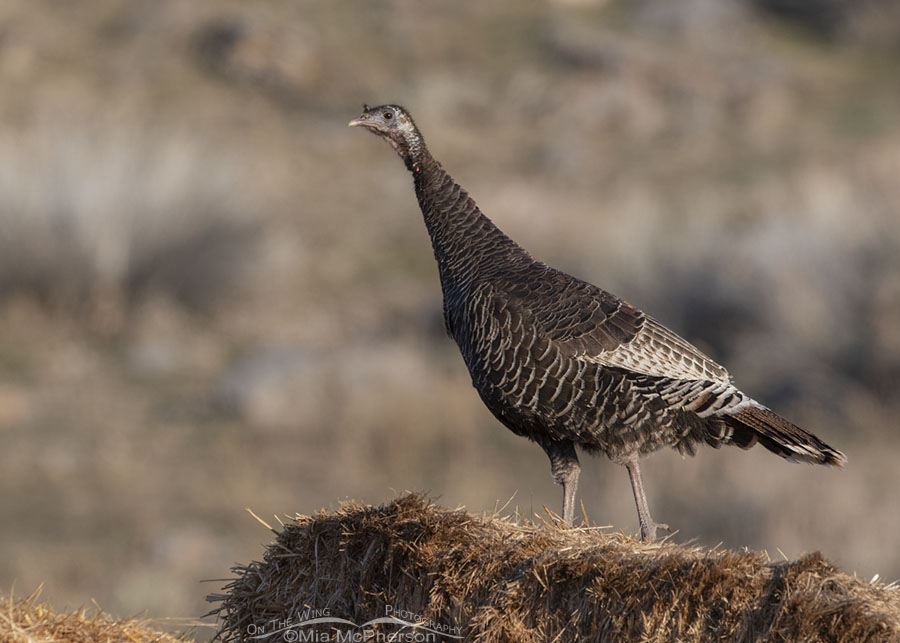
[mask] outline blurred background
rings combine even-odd
[[[411,109],[434,154],[500,226],[542,260],[617,293],[693,341],[730,369],[740,387],[848,454],[846,471],[789,464],[763,450],[706,449],[687,461],[669,450],[651,456],[642,469],[654,517],[679,529],[675,541],[764,549],[775,559],[818,549],[850,573],[900,578],[900,431],[900,5],[890,0],[548,0],[466,3],[431,0],[190,2],[186,0],[4,0],[0,13],[0,586],[24,594],[45,582],[44,595],[58,610],[96,602],[117,616],[196,617],[209,609],[204,600],[233,563],[259,558],[271,534],[244,511],[245,506],[275,525],[274,516],[336,508],[344,498],[379,504],[408,489],[428,492],[442,504],[482,512],[501,506],[526,518],[562,503],[542,449],[506,431],[480,404],[453,342],[444,335],[438,275],[407,171],[383,141],[345,126],[364,103],[399,102]],[[625,470],[604,460],[584,456],[580,498],[591,521],[633,534],[638,523]]]

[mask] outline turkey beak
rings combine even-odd
[[[367,116],[364,114],[358,117],[351,120],[348,125],[350,127],[362,126],[366,125],[367,121]]]

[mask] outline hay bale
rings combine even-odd
[[[862,581],[837,570],[817,552],[791,562],[771,563],[763,553],[704,549],[664,543],[649,545],[594,529],[567,529],[548,524],[516,524],[508,519],[482,518],[437,507],[417,495],[407,495],[379,508],[349,503],[336,513],[300,516],[282,527],[261,561],[235,567],[236,578],[225,587],[226,594],[210,595],[221,620],[220,638],[228,642],[276,632],[288,640],[377,640],[336,638],[339,631],[399,632],[397,623],[370,623],[374,618],[395,615],[443,634],[425,638],[430,630],[408,627],[399,634],[420,637],[396,640],[442,640],[517,641],[587,640],[696,641],[900,641],[900,588]],[[312,617],[348,619],[353,624],[328,622],[301,624]]]
[[[16,601],[11,594],[0,608],[0,641],[15,643],[109,643],[125,641],[136,643],[175,643],[180,640],[169,634],[158,631],[148,626],[148,621],[135,618],[116,620],[98,609],[90,610],[81,609],[64,613],[57,613],[39,601],[40,587],[29,596]]]

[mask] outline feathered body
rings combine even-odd
[[[603,454],[630,469],[644,537],[652,540],[656,525],[650,520],[637,466],[638,456],[669,446],[692,455],[698,444],[751,446],[757,443],[787,459],[842,466],[846,458],[811,434],[774,413],[735,388],[727,371],[685,340],[613,294],[538,261],[495,226],[429,152],[408,112],[396,105],[368,109],[350,124],[365,126],[389,141],[414,175],[415,190],[433,246],[444,297],[446,328],[458,345],[480,398],[507,428],[540,444],[548,452],[555,477],[564,487],[565,519],[571,522],[579,467],[574,447]]]

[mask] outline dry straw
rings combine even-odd
[[[174,643],[179,640],[169,634],[158,631],[149,626],[148,621],[135,618],[116,620],[98,609],[88,610],[82,609],[58,614],[39,601],[40,587],[29,596],[16,601],[11,595],[0,604],[0,641],[14,643],[111,643],[124,641],[134,643]]]
[[[440,509],[418,495],[406,495],[380,508],[347,503],[337,513],[299,516],[282,527],[261,561],[234,568],[237,577],[223,589],[228,593],[209,596],[222,622],[219,637],[225,641],[246,640],[252,634],[265,641],[289,620],[297,633],[313,628],[321,637],[353,626],[333,623],[299,627],[298,622],[310,617],[335,617],[362,624],[393,611],[413,620],[454,635],[477,641],[900,641],[900,588],[865,582],[839,571],[816,552],[795,561],[772,563],[763,553],[705,549],[671,544],[644,545],[625,536],[590,529],[568,529],[552,524],[517,524],[509,519],[475,517],[463,511]],[[377,632],[398,632],[397,624],[368,626]]]

